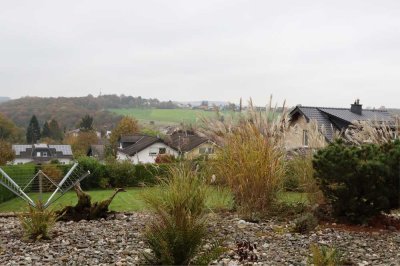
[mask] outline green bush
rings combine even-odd
[[[152,210],[154,215],[153,219],[149,224],[144,235],[147,244],[153,251],[152,256],[146,256],[147,261],[152,264],[173,265],[189,265],[198,253],[199,247],[203,244],[203,240],[207,235],[206,222],[205,218],[206,210],[207,187],[202,177],[190,167],[184,164],[170,168],[170,177],[163,180],[160,185],[162,188],[158,194],[151,194],[145,195],[145,201]]]
[[[338,218],[344,218],[348,221],[355,223],[364,223],[374,216],[382,212],[387,212],[394,208],[398,207],[399,187],[399,176],[400,142],[387,143],[382,145],[372,144],[367,144],[360,146],[351,146],[345,145],[341,140],[331,144],[317,153],[314,158],[313,164],[315,171],[315,175],[325,196],[332,205],[334,216]]]
[[[118,162],[119,161],[115,161],[110,163],[109,162],[106,166],[107,170],[107,175],[109,179],[110,185],[113,187],[129,187],[136,186],[137,184],[137,180],[135,176],[135,165],[128,161]]]
[[[294,231],[301,234],[308,233],[313,230],[318,226],[318,221],[316,217],[311,213],[307,212],[307,213],[302,214],[299,218],[295,220],[295,224]]]
[[[137,183],[135,184],[138,185],[142,185],[140,184],[149,185],[154,185],[158,183],[159,179],[168,175],[168,168],[172,165],[168,164],[140,164],[135,166],[136,170],[135,174]]]
[[[103,184],[102,180],[107,177],[107,168],[105,164],[100,163],[97,159],[89,157],[84,156],[79,158],[78,157],[77,163],[78,162],[80,167],[81,167],[86,171],[90,171],[90,175],[81,182],[81,187],[85,190],[96,188],[101,188],[102,183]]]

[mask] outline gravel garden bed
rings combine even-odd
[[[305,235],[290,233],[290,224],[273,220],[259,224],[247,223],[239,219],[234,214],[211,214],[209,229],[213,238],[210,242],[204,245],[203,249],[206,250],[212,245],[211,241],[219,240],[223,241],[227,251],[214,263],[228,265],[240,264],[238,260],[236,240],[245,240],[256,246],[257,263],[264,265],[305,265],[310,254],[309,248],[311,244],[315,244],[335,246],[349,259],[357,265],[400,265],[400,232],[380,229],[372,230],[368,228],[350,231],[334,225],[322,225],[315,231]],[[149,217],[146,213],[137,212],[133,213],[117,214],[109,219],[99,221],[57,222],[52,240],[32,243],[22,240],[22,232],[20,228],[18,219],[14,217],[0,217],[0,265],[120,265],[139,264],[141,260],[141,253],[151,252],[145,245],[141,236]]]

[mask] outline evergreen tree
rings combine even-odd
[[[93,117],[87,114],[82,118],[80,122],[79,127],[81,131],[88,131],[93,130]]]
[[[50,122],[49,126],[50,132],[50,137],[55,140],[62,140],[63,138],[63,133],[59,126],[58,122],[54,119],[53,118]]]
[[[51,137],[50,126],[49,128],[49,123],[46,121],[43,126],[42,129],[41,137],[43,138],[47,138]]]
[[[40,128],[39,123],[35,115],[33,115],[28,126],[26,135],[27,143],[32,144],[36,143],[40,138],[41,136]]]

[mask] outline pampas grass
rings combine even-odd
[[[251,101],[246,112],[240,114],[234,119],[227,119],[221,120],[208,118],[203,120],[203,134],[218,143],[221,147],[217,152],[215,160],[211,163],[216,175],[216,179],[229,187],[233,193],[236,205],[239,212],[243,218],[251,220],[257,220],[268,214],[269,210],[277,203],[277,197],[283,186],[286,168],[284,142],[285,135],[289,126],[288,112],[284,105],[280,114],[277,107],[272,107],[272,97],[270,103],[265,111],[260,111],[254,107]]]

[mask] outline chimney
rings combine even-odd
[[[351,105],[351,107],[350,111],[353,113],[360,115],[362,115],[362,105],[360,104],[360,100],[358,99],[354,102],[355,103]]]

